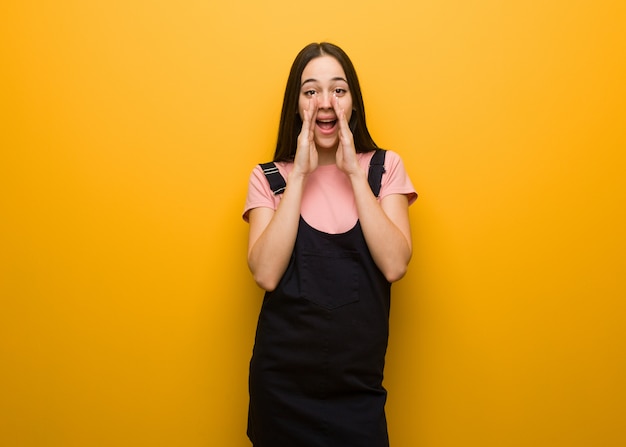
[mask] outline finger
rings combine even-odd
[[[302,120],[301,135],[306,135],[307,139],[310,135],[311,125],[311,118],[312,114],[311,99],[309,99],[309,102],[306,107],[303,108],[302,113],[303,115]]]
[[[339,124],[339,129],[341,133],[345,134],[349,129],[344,109],[340,104],[338,98],[333,94],[332,105],[338,118]]]
[[[316,117],[319,109],[318,104],[317,98],[316,97],[312,97],[309,101],[308,107],[309,111],[309,119],[308,128],[312,139],[313,135],[315,124]]]

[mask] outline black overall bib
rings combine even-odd
[[[250,364],[249,390],[250,398],[248,434],[255,447],[385,447],[389,446],[384,408],[387,395],[382,383],[389,328],[390,286],[374,262],[367,247],[359,222],[344,234],[329,234],[311,227],[301,217],[295,247],[287,269],[276,290],[266,293],[259,318],[253,355]],[[373,191],[378,194],[381,171],[374,180]]]

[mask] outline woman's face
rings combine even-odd
[[[304,110],[310,107],[317,108],[317,114],[314,126],[314,140],[318,149],[336,149],[339,141],[338,133],[339,127],[338,117],[333,106],[334,100],[345,113],[347,122],[349,122],[352,114],[352,99],[345,73],[340,63],[333,56],[322,56],[311,60],[306,66],[302,74],[298,106],[300,117],[304,119]]]

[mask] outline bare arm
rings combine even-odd
[[[364,173],[362,175],[350,176],[356,200],[357,210],[364,236],[371,254],[376,264],[389,282],[397,281],[405,275],[412,253],[411,233],[408,212],[408,198],[401,194],[394,194],[387,196],[379,203],[372,193]]]
[[[304,116],[302,129],[298,139],[298,146],[294,161],[294,167],[287,180],[287,184],[280,203],[275,211],[269,208],[254,208],[249,213],[248,265],[257,284],[262,288],[268,291],[274,290],[286,270],[295,244],[300,216],[302,195],[307,176],[317,168],[318,156],[314,141],[313,126],[317,112],[317,100],[311,100],[308,109],[304,111]]]
[[[254,208],[249,213],[249,225],[248,264],[256,282],[261,288],[270,291],[276,287],[286,268],[293,250],[297,233],[300,213],[300,206],[305,177],[294,178],[290,176],[288,186],[283,193],[283,197],[276,211],[269,208]]]
[[[368,248],[376,264],[389,282],[394,282],[403,277],[406,272],[412,253],[412,247],[410,226],[408,214],[408,198],[401,194],[392,194],[382,199],[380,204],[369,187],[366,174],[360,167],[358,163],[352,135],[347,122],[344,112],[336,100],[332,102],[340,123],[340,142],[336,157],[338,167],[344,171],[349,178],[354,192],[359,219]]]

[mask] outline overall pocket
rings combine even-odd
[[[328,309],[333,309],[359,301],[358,291],[360,266],[357,253],[328,254],[324,253],[302,253],[301,288],[303,297],[315,304]]]

